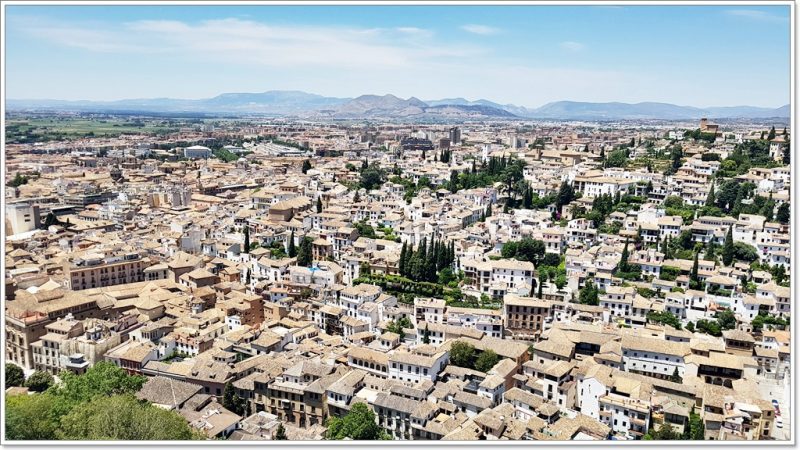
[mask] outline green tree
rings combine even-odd
[[[300,266],[307,267],[311,265],[313,260],[312,251],[312,247],[313,241],[309,236],[304,236],[301,242],[299,250],[297,254],[297,264]]]
[[[46,372],[41,371],[37,370],[25,381],[25,386],[30,390],[36,392],[44,392],[53,385],[54,379],[52,375]]]
[[[459,182],[458,172],[454,170],[452,170],[450,176],[450,180],[448,186],[448,190],[449,190],[454,193],[458,191],[458,180]]]
[[[235,391],[231,382],[230,381],[225,384],[223,391],[223,397],[222,406],[234,413],[238,415],[243,415],[245,412],[245,400],[237,395]]]
[[[657,428],[659,429],[655,429],[655,427],[651,427],[648,432],[643,438],[643,440],[681,440],[681,435],[675,431],[669,423],[664,423]]]
[[[572,202],[575,198],[575,194],[573,188],[567,181],[563,181],[561,185],[558,193],[556,199],[556,212],[560,213],[562,207]]]
[[[490,350],[485,350],[476,358],[474,366],[476,370],[486,373],[494,367],[498,363],[500,358],[494,351]]]
[[[323,207],[321,199],[321,197],[317,197],[316,206],[316,211],[317,213],[321,213],[323,211]]]
[[[705,440],[704,429],[704,424],[702,419],[699,414],[697,414],[693,411],[691,411],[688,426],[685,431],[684,439],[691,440]]]
[[[185,419],[175,411],[170,411],[139,401],[132,395],[118,395],[107,398],[99,397],[77,407],[60,420],[59,438],[69,440],[187,440],[200,438],[192,430]]]
[[[385,175],[382,169],[381,169],[376,165],[374,164],[369,166],[361,171],[360,180],[360,186],[368,191],[369,191],[378,187],[384,182]]]
[[[727,309],[723,310],[716,315],[717,322],[721,330],[727,330],[736,328],[737,322],[734,314],[731,310]]]
[[[690,289],[700,289],[701,285],[699,277],[699,252],[694,252],[694,258],[692,268],[690,272]]]
[[[302,169],[301,169],[303,174],[306,174],[312,167],[309,160],[307,159],[305,160],[304,160],[302,165]]]
[[[667,311],[650,311],[647,315],[647,321],[652,323],[659,324],[665,324],[670,326],[676,329],[681,329],[681,323],[679,318],[675,315]]]
[[[714,206],[716,201],[715,196],[714,187],[714,186],[713,182],[710,188],[706,201],[705,206]]]
[[[403,242],[399,259],[398,264],[398,270],[400,275],[406,277],[407,275],[407,264],[408,254],[407,243]]]
[[[99,395],[106,396],[138,392],[146,381],[146,377],[129,375],[122,369],[110,362],[98,362],[85,373],[81,375],[76,375],[71,372],[64,372],[60,374],[61,383],[55,387],[54,394],[69,401],[78,402],[85,402]]]
[[[5,388],[7,389],[14,386],[21,386],[25,383],[24,373],[23,369],[16,365],[11,363],[5,363]]]
[[[251,247],[249,226],[245,225],[244,230],[244,246],[243,253],[249,253]]]
[[[26,184],[29,182],[29,178],[26,176],[21,175],[20,173],[16,173],[15,177],[11,181],[7,183],[8,186],[13,187],[18,187],[22,185]]]
[[[680,375],[677,367],[676,366],[672,374],[669,378],[669,381],[676,383],[682,384],[682,378]]]
[[[57,440],[57,431],[59,427],[58,417],[55,413],[55,399],[52,395],[45,393],[36,395],[7,395],[5,399],[5,437],[10,440]]]
[[[360,236],[373,239],[377,238],[374,228],[370,225],[364,220],[353,224],[359,235]]]
[[[559,290],[564,288],[565,287],[567,283],[567,279],[565,274],[561,273],[559,274],[558,274],[555,280],[555,284],[556,286]]]
[[[767,140],[771,141],[771,140],[775,139],[776,135],[775,127],[773,126],[772,126],[767,137]]]
[[[788,224],[790,220],[790,207],[788,202],[783,202],[779,207],[776,215],[776,219],[779,223],[784,224]]]
[[[385,431],[376,424],[374,412],[370,410],[366,404],[360,402],[354,404],[349,412],[344,417],[331,417],[327,424],[328,428],[325,434],[326,440],[340,440],[344,439],[361,440],[387,440],[389,438]]]
[[[456,366],[468,368],[473,368],[475,349],[471,344],[461,341],[456,341],[451,345],[450,352],[450,363]]]
[[[599,305],[599,291],[596,286],[593,282],[587,279],[584,287],[580,289],[579,296],[579,302],[582,304],[591,305],[595,306]]]
[[[47,215],[45,220],[43,226],[45,229],[49,228],[51,226],[60,224],[59,220],[58,219],[55,214],[51,211]]]
[[[288,245],[288,255],[291,259],[292,258],[297,256],[297,250],[295,242],[295,237],[294,230],[291,231],[289,242]]]
[[[722,251],[722,259],[723,263],[727,266],[731,266],[734,260],[735,250],[734,246],[732,230],[732,226],[730,226],[726,236]]]
[[[426,324],[423,333],[422,342],[425,344],[430,344],[430,332],[427,323]]]
[[[539,270],[537,298],[542,299],[543,297],[543,287],[547,278],[547,274],[543,271]]]
[[[743,242],[735,242],[733,248],[734,246],[734,259],[751,263],[758,260],[759,258],[758,250],[754,247],[750,245]]]
[[[285,428],[281,422],[278,427],[275,434],[274,439],[275,440],[288,440]]]
[[[403,340],[405,335],[405,329],[412,328],[412,324],[410,320],[406,317],[402,317],[395,321],[391,321],[387,326],[386,331],[394,333],[399,335],[401,340]]]
[[[628,242],[627,237],[626,239],[620,261],[618,265],[618,272],[629,272],[630,270],[628,261],[629,257]]]

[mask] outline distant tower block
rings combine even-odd
[[[702,118],[700,122],[700,130],[702,131],[706,131],[708,128],[708,119],[706,118]]]

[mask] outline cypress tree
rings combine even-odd
[[[700,289],[699,272],[699,252],[696,251],[694,255],[694,259],[692,268],[690,274],[690,289]]]
[[[414,259],[415,258],[413,245],[409,244],[407,250],[406,255],[406,259],[404,264],[405,268],[405,274],[404,276],[410,279],[413,279],[413,275]]]
[[[538,284],[538,290],[537,297],[540,299],[544,298],[543,297],[543,286],[547,277],[547,275],[544,271],[540,271],[539,275]]]
[[[285,426],[284,428],[283,424],[279,424],[276,433],[274,437],[274,440],[288,440],[286,433]]]
[[[436,268],[437,272],[442,270],[446,265],[446,244],[441,241],[437,241],[436,252]]]
[[[398,265],[398,269],[401,276],[406,276],[406,266],[407,250],[407,246],[405,242],[403,242],[401,250]]]
[[[323,209],[322,203],[321,201],[321,197],[318,197],[317,200],[316,207],[316,211],[317,213],[321,213]]]
[[[307,267],[311,265],[313,261],[312,249],[312,245],[313,241],[310,237],[303,237],[300,246],[298,253],[297,261],[298,265],[302,266]]]
[[[777,211],[776,220],[782,224],[788,224],[790,220],[790,208],[789,203],[785,202],[779,206]]]
[[[223,395],[223,399],[222,404],[225,408],[235,412],[237,408],[234,389],[231,382],[227,382],[224,386]]]
[[[722,252],[722,260],[724,265],[729,266],[733,263],[735,250],[734,245],[732,231],[732,225],[731,225],[726,236]]]
[[[532,189],[528,186],[525,190],[523,197],[523,207],[526,209],[531,209],[532,207]]]
[[[244,229],[244,248],[243,253],[249,253],[250,249],[250,239],[249,226],[246,225]]]
[[[735,198],[734,203],[729,213],[734,217],[738,217],[742,209],[742,203],[745,197],[745,189],[740,185],[739,189],[737,189],[737,194]]]
[[[424,271],[426,270],[427,264],[427,239],[423,237],[418,247],[417,252],[418,258],[416,266],[415,281],[423,280],[425,275]]]
[[[714,206],[715,202],[715,194],[714,185],[713,182],[709,191],[705,205],[706,207]]]
[[[629,267],[628,266],[629,251],[628,250],[628,242],[627,237],[625,243],[622,253],[620,262],[618,265],[618,270],[621,272],[628,272]]]
[[[450,175],[449,187],[448,187],[450,191],[454,193],[457,192],[458,188],[458,175],[457,171],[453,170]]]
[[[771,222],[774,217],[774,205],[775,203],[772,197],[772,193],[770,192],[768,200],[764,204],[760,213],[766,218],[766,221]]]
[[[776,133],[775,128],[776,127],[772,126],[769,132],[767,139],[770,140],[774,139],[776,137]]]
[[[288,255],[291,259],[291,257],[296,257],[297,255],[297,251],[295,243],[295,237],[294,230],[292,230],[288,247]]]
[[[426,263],[425,268],[425,277],[426,281],[435,281],[437,269],[436,266],[437,253],[436,252],[436,238],[432,237],[428,250]]]

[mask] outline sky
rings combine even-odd
[[[353,97],[364,94],[386,94],[430,100],[457,97],[534,107],[553,101],[626,102],[656,101],[700,107],[745,105],[775,107],[790,103],[790,7],[786,5],[758,6],[730,5],[706,6],[555,6],[533,5],[498,6],[460,5],[434,6],[189,5],[153,6],[6,5],[6,93],[12,99],[106,100],[141,98],[209,98],[222,93],[297,90],[334,97]]]

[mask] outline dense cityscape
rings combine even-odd
[[[790,438],[790,131],[787,120],[569,121],[486,118],[421,123],[398,120],[319,120],[276,118],[149,116],[144,114],[15,112],[6,116],[5,304],[6,432],[7,439],[129,439],[326,440],[347,439],[450,440],[785,440]]]
[[[793,176],[794,0],[760,2],[624,2],[360,1],[108,2],[0,0],[3,82],[0,90],[3,174],[3,429],[0,444],[13,446],[114,445],[251,445],[289,446],[430,445],[648,445],[793,445]]]

